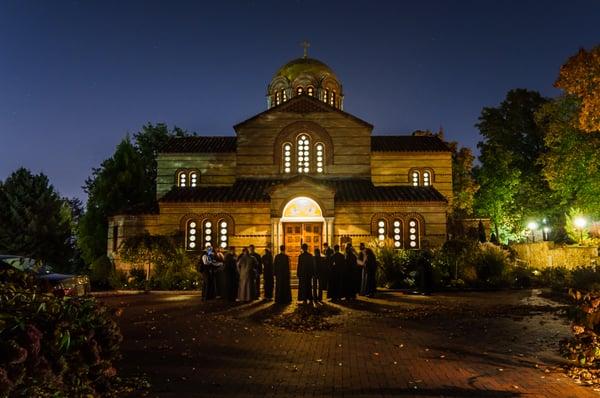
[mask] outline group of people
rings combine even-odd
[[[218,249],[208,248],[201,258],[200,271],[203,277],[202,296],[206,301],[220,296],[230,301],[249,302],[260,298],[260,289],[262,280],[264,299],[273,300],[277,303],[286,304],[292,302],[291,285],[290,258],[285,252],[285,246],[280,246],[280,251],[274,258],[268,247],[262,256],[255,251],[254,244],[243,248],[242,253],[237,255],[235,247],[231,247],[225,254]],[[371,297],[376,293],[376,279],[377,261],[374,252],[361,243],[358,253],[350,244],[346,244],[345,251],[341,254],[339,244],[332,249],[324,242],[322,254],[319,249],[315,249],[313,254],[309,253],[307,244],[301,245],[302,252],[298,257],[297,271],[298,283],[298,301],[304,302],[323,301],[324,291],[327,291],[327,298],[333,301],[354,299],[359,294]]]

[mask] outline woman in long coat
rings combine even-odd
[[[292,300],[290,281],[290,259],[285,253],[285,246],[280,246],[280,253],[275,256],[274,263],[274,274],[276,283],[275,286],[275,302],[279,304],[289,304]]]
[[[298,289],[298,301],[302,301],[305,303],[313,300],[312,293],[312,279],[315,273],[314,269],[315,265],[313,256],[308,251],[308,244],[302,244],[302,252],[298,258],[298,264],[297,273],[299,286]]]
[[[366,288],[365,292],[366,296],[371,297],[376,294],[376,285],[377,287],[376,278],[376,274],[378,266],[376,257],[372,249],[368,248],[365,251],[365,266],[366,284]]]
[[[357,282],[361,280],[356,277],[361,274],[357,262],[357,258],[354,250],[351,244],[347,244],[346,249],[346,254],[345,258],[346,262],[346,272],[343,285],[344,285],[344,296],[347,299],[352,299],[356,298],[357,289],[359,286],[359,282]]]
[[[244,302],[250,301],[254,299],[255,277],[255,266],[256,260],[251,256],[245,247],[242,252],[242,255],[238,261],[238,270],[240,277],[238,295],[238,300]]]

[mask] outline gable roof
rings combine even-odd
[[[237,138],[230,136],[194,136],[190,137],[173,137],[158,151],[162,153],[213,153],[217,152],[219,153],[236,152],[236,146]]]
[[[450,152],[451,150],[447,144],[442,140],[435,136],[404,135],[382,136],[371,136],[371,150],[374,152]]]
[[[398,186],[374,186],[370,180],[364,179],[353,179],[325,180],[315,179],[316,183],[321,183],[334,189],[335,193],[334,200],[338,202],[447,202],[446,198],[433,187],[417,187],[408,185]],[[161,198],[159,202],[236,202],[269,203],[270,199],[268,191],[275,186],[286,182],[286,180],[248,179],[239,179],[230,187],[205,187],[187,188],[174,187]]]
[[[240,127],[267,114],[279,112],[301,113],[301,114],[321,112],[330,112],[337,113],[343,116],[351,119],[371,129],[373,128],[373,125],[351,114],[329,105],[320,100],[315,97],[307,95],[299,95],[293,97],[285,102],[270,108],[233,126],[236,131]]]

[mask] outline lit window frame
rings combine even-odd
[[[410,174],[410,179],[411,185],[416,187],[421,185],[421,174],[419,170],[412,170]]]
[[[324,174],[325,170],[325,154],[326,148],[324,143],[320,141],[319,141],[315,143],[315,152],[314,150],[315,156],[315,167],[314,169],[317,174]]]
[[[420,231],[421,229],[419,220],[415,218],[410,218],[408,221],[406,230],[407,232],[406,237],[407,245],[408,249],[416,250],[420,248],[420,239],[421,235]]]
[[[390,236],[393,242],[393,245],[394,249],[401,249],[403,245],[403,229],[402,227],[403,223],[401,219],[400,219],[395,218],[392,222],[392,226],[390,229]]]
[[[308,87],[307,88],[307,95],[312,97],[313,95],[314,97],[314,87],[310,86]]]
[[[431,186],[431,182],[432,178],[431,177],[432,173],[428,170],[424,170],[422,173],[422,185],[425,186]]]
[[[190,219],[186,221],[186,233],[185,237],[186,247],[186,251],[199,251],[198,242],[198,233],[199,227],[197,219]]]
[[[218,246],[222,249],[226,249],[229,245],[229,234],[230,228],[229,221],[225,219],[221,219],[217,222],[217,226]]]
[[[304,88],[302,86],[298,86],[296,89],[296,95],[298,96],[303,95],[304,91]]]
[[[186,172],[187,171],[179,171],[177,174],[177,187],[182,188],[184,188],[188,186],[188,176]]]
[[[202,249],[204,249],[208,247],[209,246],[213,246],[213,240],[214,230],[213,221],[209,219],[205,219],[202,223]]]
[[[388,230],[387,225],[387,220],[383,218],[379,218],[377,221],[376,226],[376,231],[375,229],[377,239],[380,243],[385,241],[387,234]]]
[[[295,148],[291,142],[284,142],[282,145],[282,156],[281,169],[284,174],[291,174],[292,168],[294,165],[292,161],[292,152]]]
[[[299,174],[307,174],[311,173],[311,161],[312,157],[311,148],[311,142],[312,138],[306,133],[302,133],[297,136],[296,141],[296,169]]]

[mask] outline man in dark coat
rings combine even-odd
[[[343,294],[343,281],[345,269],[346,267],[344,254],[340,253],[340,249],[339,245],[334,245],[334,253],[331,257],[330,262],[330,270],[329,275],[330,275],[328,287],[328,296],[332,301],[336,301],[342,298]]]
[[[288,304],[292,301],[290,281],[290,264],[289,257],[285,253],[285,246],[281,245],[280,248],[280,253],[275,256],[273,269],[276,282],[275,289],[275,302],[278,304]]]
[[[238,292],[239,274],[237,268],[237,257],[235,251],[235,247],[230,247],[228,252],[224,255],[224,270],[223,270],[225,282],[225,287],[224,296],[226,300],[234,302],[236,300]]]
[[[378,268],[377,260],[375,254],[372,249],[366,247],[365,252],[366,259],[365,260],[365,272],[366,280],[365,294],[367,297],[371,297],[375,296],[377,284],[376,279],[377,266]]]
[[[215,299],[217,294],[216,275],[217,270],[223,264],[216,261],[212,247],[208,245],[207,249],[201,258],[200,271],[202,275],[202,298],[205,300]]]
[[[307,301],[312,302],[313,299],[312,294],[312,287],[311,285],[312,279],[315,273],[315,265],[314,258],[308,251],[308,245],[305,243],[301,245],[302,253],[298,257],[298,261],[297,274],[299,282],[298,293],[298,301],[303,301],[306,305]]]
[[[262,273],[262,260],[260,255],[257,252],[256,254],[254,245],[249,245],[249,254],[254,258],[256,262],[255,267],[255,281],[254,296],[253,294],[254,299],[260,298],[260,276]]]
[[[274,277],[273,274],[273,257],[269,249],[265,248],[265,253],[262,257],[263,272],[264,290],[264,295],[267,300],[272,300],[273,298]]]
[[[346,271],[343,280],[344,297],[348,300],[356,298],[357,289],[361,283],[357,279],[357,275],[359,275],[359,268],[357,262],[357,257],[351,243],[347,243],[346,248]]]
[[[323,245],[323,253],[328,263],[329,263],[330,260],[334,253],[334,249],[330,248],[327,242],[324,242]]]
[[[312,286],[313,286],[312,294],[315,301],[322,302],[323,292],[327,287],[329,270],[326,258],[321,256],[320,250],[317,247],[314,251],[315,273],[313,280]]]

